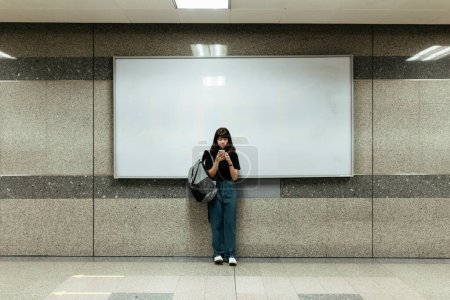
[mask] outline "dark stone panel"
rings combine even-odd
[[[192,55],[190,44],[223,44],[228,46],[228,55],[235,56],[258,55],[332,55],[353,54],[357,56],[372,55],[372,25],[314,24],[97,24],[94,29],[95,43],[95,56],[106,57],[131,55],[136,56],[188,56]]]
[[[450,175],[374,175],[374,198],[450,198]]]
[[[10,59],[0,59],[0,80],[93,80],[93,59],[89,57],[25,57],[24,58]]]
[[[373,25],[373,56],[411,56],[433,45],[441,45],[445,46],[450,44],[450,25],[419,25],[405,24],[397,25]]]
[[[374,72],[373,79],[450,79],[450,57],[441,59],[434,61],[406,61],[409,57],[398,56],[396,57],[379,57],[375,56],[373,64]]]
[[[34,199],[93,198],[92,176],[0,176],[0,199]],[[359,175],[352,177],[302,178],[280,178],[280,192],[281,198],[372,198],[372,175]],[[115,179],[111,176],[95,176],[95,198],[187,198],[190,194],[186,179]],[[373,180],[373,198],[450,198],[450,175],[374,175]],[[261,179],[261,186],[266,179]],[[246,183],[241,183],[244,189]]]
[[[370,175],[359,175],[361,176],[347,177],[341,177],[299,178],[281,178],[281,197],[284,198],[372,198],[372,180]]]
[[[111,176],[95,176],[95,198],[106,198],[110,199],[117,198],[185,198],[189,194],[187,179],[115,179]]]
[[[95,80],[113,80],[113,58],[111,57],[95,57],[94,60],[94,76]]]
[[[354,56],[353,61],[353,79],[372,79],[372,57],[370,56]]]
[[[0,60],[0,80],[92,80],[92,58],[87,57],[83,58],[46,58],[38,57],[36,58],[19,58],[15,60],[7,59]],[[95,57],[94,63],[95,80],[113,80],[113,57]],[[371,64],[371,57],[354,57],[354,79],[370,79],[372,75]]]
[[[354,57],[353,62],[353,79],[372,79],[372,59],[369,55],[368,57],[364,56],[365,57]],[[95,80],[113,80],[113,57],[95,57],[94,62],[95,60]],[[193,57],[191,56],[185,56],[188,57]]]
[[[93,192],[93,181],[92,176],[0,176],[0,199],[60,199],[71,198],[75,199],[80,198],[92,198]]]

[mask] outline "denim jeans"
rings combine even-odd
[[[226,258],[231,257],[236,257],[236,214],[237,194],[235,182],[228,180],[223,181],[217,181],[216,184],[218,190],[215,198],[208,203],[208,211],[211,225],[212,237],[212,245],[214,253],[214,256],[221,255]]]

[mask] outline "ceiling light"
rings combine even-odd
[[[229,0],[174,0],[175,4],[175,7],[179,9],[229,9]]]

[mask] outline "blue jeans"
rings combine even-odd
[[[231,257],[236,257],[236,215],[237,193],[235,183],[229,179],[225,181],[217,181],[216,184],[218,190],[215,198],[208,203],[208,211],[211,225],[212,237],[212,245],[214,253],[214,256],[221,255],[226,258]]]

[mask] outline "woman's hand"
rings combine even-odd
[[[226,156],[227,154],[228,155],[229,154],[225,153],[226,154],[225,156],[224,154],[221,154],[221,152],[219,152],[216,157],[216,161],[220,162],[221,161],[226,159]]]
[[[232,165],[232,162],[230,157],[228,153],[225,152],[225,159],[227,160],[228,164],[228,165]]]

